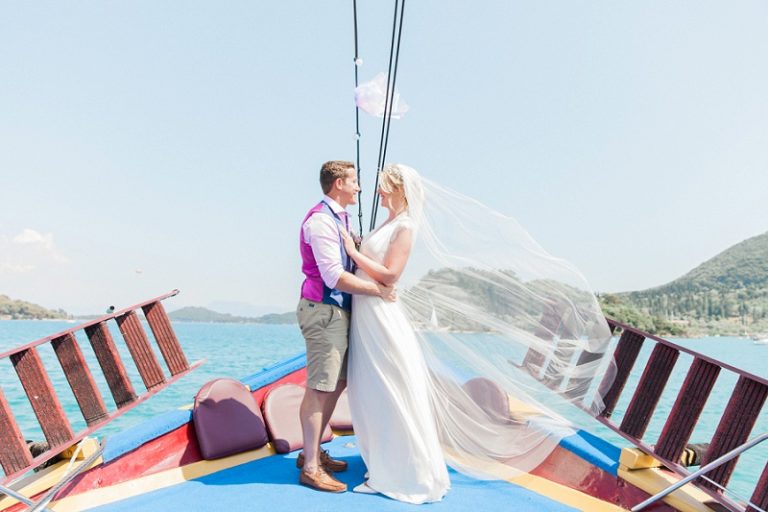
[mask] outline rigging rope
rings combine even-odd
[[[358,184],[360,187],[358,194],[358,212],[359,232],[362,236],[363,228],[362,195],[361,178],[360,151],[360,140],[361,136],[359,122],[359,107],[355,104],[355,129],[356,151],[356,163]],[[355,88],[359,87],[358,69],[362,62],[359,56],[358,41],[357,6],[357,0],[353,0],[354,41],[354,70]]]
[[[376,175],[373,194],[373,204],[369,231],[374,230],[379,202],[379,197],[376,191],[378,187],[379,177],[379,173],[383,169],[389,137],[389,129],[393,104],[395,86],[399,61],[400,46],[403,23],[403,17],[405,0],[395,0],[394,5],[394,12],[392,34],[390,49],[389,62],[385,100],[384,117],[383,115]],[[397,39],[396,48],[395,52],[395,40]],[[393,53],[394,55],[394,68],[393,65]],[[399,24],[398,21],[398,11],[399,13]]]

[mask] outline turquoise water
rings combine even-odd
[[[136,424],[161,412],[191,403],[196,392],[205,382],[217,377],[241,378],[281,360],[303,351],[305,345],[296,325],[177,323],[174,327],[190,362],[206,359],[202,367],[105,427],[101,433],[106,436]],[[757,345],[746,339],[721,337],[696,339],[676,339],[676,343],[765,378],[768,358],[768,345]],[[42,433],[8,358],[0,361],[0,384],[27,439],[43,439]],[[75,326],[65,322],[41,321],[0,321],[0,352]],[[725,371],[719,379],[703,413],[700,424],[692,436],[693,443],[711,439],[737,377]],[[749,496],[768,458],[768,446],[761,446],[743,455],[729,487],[745,498]],[[76,432],[85,428],[79,409],[50,346],[46,344],[40,347],[40,353]],[[667,387],[645,437],[646,442],[654,443],[671,408],[691,360],[690,356],[682,355]],[[137,392],[144,390],[138,373],[118,332],[112,332]],[[590,425],[587,429],[621,446],[628,444],[618,436],[590,418],[579,422]],[[85,336],[81,332],[78,337],[82,349],[92,368],[99,368]],[[97,370],[94,375],[110,410],[115,409],[106,383]],[[763,412],[751,436],[768,431],[768,415]],[[612,420],[619,424],[630,397],[624,396],[617,407]],[[649,342],[641,354],[636,368],[642,368],[652,349]],[[639,378],[639,370],[631,376],[628,386],[632,386]]]

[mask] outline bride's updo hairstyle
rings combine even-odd
[[[380,175],[380,186],[383,191],[389,193],[398,192],[402,193],[405,201],[405,205],[410,217],[418,222],[421,217],[425,196],[422,180],[418,173],[411,167],[401,164],[386,164]]]
[[[402,193],[405,200],[406,208],[408,205],[408,199],[405,193],[404,187],[402,170],[398,164],[387,164],[381,172],[380,175],[380,188],[387,193],[393,193],[396,191]]]

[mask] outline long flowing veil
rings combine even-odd
[[[612,336],[592,290],[580,272],[564,260],[551,256],[512,218],[499,213],[470,198],[420,177],[412,168],[396,164],[402,176],[410,216],[417,230],[411,257],[398,285],[400,302],[415,329],[424,355],[432,390],[431,401],[441,443],[449,465],[476,477],[507,478],[533,469],[543,461],[563,437],[573,434],[572,418],[576,409],[596,416],[603,408],[602,395],[615,374],[615,366],[607,348]]]

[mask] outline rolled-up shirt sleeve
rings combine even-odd
[[[310,243],[323,282],[330,288],[334,288],[344,271],[341,256],[341,251],[338,228],[330,216],[322,214],[314,214],[303,224],[303,235],[305,242]]]

